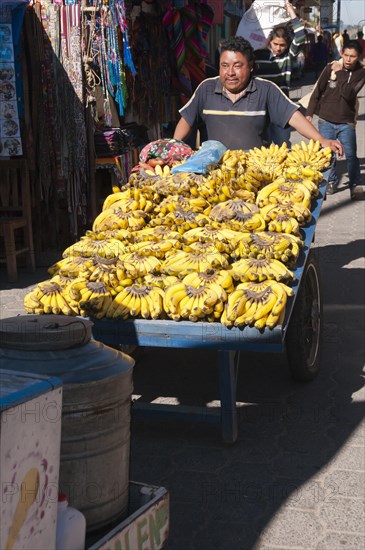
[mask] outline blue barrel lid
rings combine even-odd
[[[80,317],[69,317],[61,315],[53,315],[22,315],[0,320],[0,348],[9,348],[21,350],[37,351],[46,350],[63,350],[84,345],[90,341],[92,333],[92,328],[93,324],[90,320]]]

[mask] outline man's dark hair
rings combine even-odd
[[[362,50],[360,43],[356,40],[349,40],[343,47],[343,51],[346,49],[355,49],[357,53],[361,56]]]
[[[220,47],[221,53],[224,51],[232,51],[241,53],[247,60],[249,62],[254,60],[254,51],[252,45],[247,40],[240,36],[232,37],[226,39],[222,41]]]

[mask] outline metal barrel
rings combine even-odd
[[[91,322],[85,319],[51,315],[37,316],[25,315],[0,321],[0,368],[59,377],[63,383],[62,421],[60,471],[60,491],[67,494],[70,505],[80,510],[86,517],[88,532],[98,530],[125,516],[127,511],[128,503],[130,448],[130,411],[133,386],[133,372],[134,360],[127,355],[91,339]],[[55,418],[48,418],[51,423]],[[46,409],[42,414],[48,414]]]

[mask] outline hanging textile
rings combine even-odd
[[[131,118],[150,129],[156,125],[160,125],[162,121],[171,120],[171,113],[167,113],[166,104],[171,92],[171,76],[172,57],[167,37],[161,22],[161,17],[160,13],[152,14],[142,12],[135,20],[131,29],[131,49],[137,70],[136,76],[132,79],[127,80],[128,86],[131,90],[130,107]]]
[[[169,37],[172,49],[175,56],[181,92],[185,97],[185,101],[189,97],[200,82],[206,77],[205,70],[205,59],[207,54],[206,43],[207,34],[213,22],[214,13],[211,7],[205,2],[197,2],[194,0],[188,0],[182,5],[173,0],[169,0],[164,5],[166,12],[163,18],[163,24]]]
[[[86,181],[88,169],[87,158],[87,142],[84,109],[84,95],[82,65],[81,38],[81,8],[79,4],[69,1],[64,6],[60,6],[61,34],[61,59],[64,72],[63,77],[63,92],[67,111],[65,125],[65,134],[67,145],[63,139],[63,155],[68,165],[65,169],[67,180],[67,192],[68,208],[72,223],[72,231],[76,237],[78,224],[77,218],[81,217],[81,224],[86,225]]]
[[[125,68],[128,68],[133,77],[136,73],[130,49],[124,0],[95,0],[92,2],[94,9],[94,19],[89,27],[89,35],[88,40],[91,44],[91,57],[99,72],[104,99],[104,110],[105,116],[103,122],[105,126],[111,127],[112,123],[109,101],[109,94],[117,103],[120,117],[124,115],[128,96],[126,82]]]

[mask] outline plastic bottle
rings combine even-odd
[[[58,499],[57,521],[56,534],[56,550],[85,550],[86,520],[83,514],[78,510],[69,506],[67,496],[63,494],[59,494]]]

